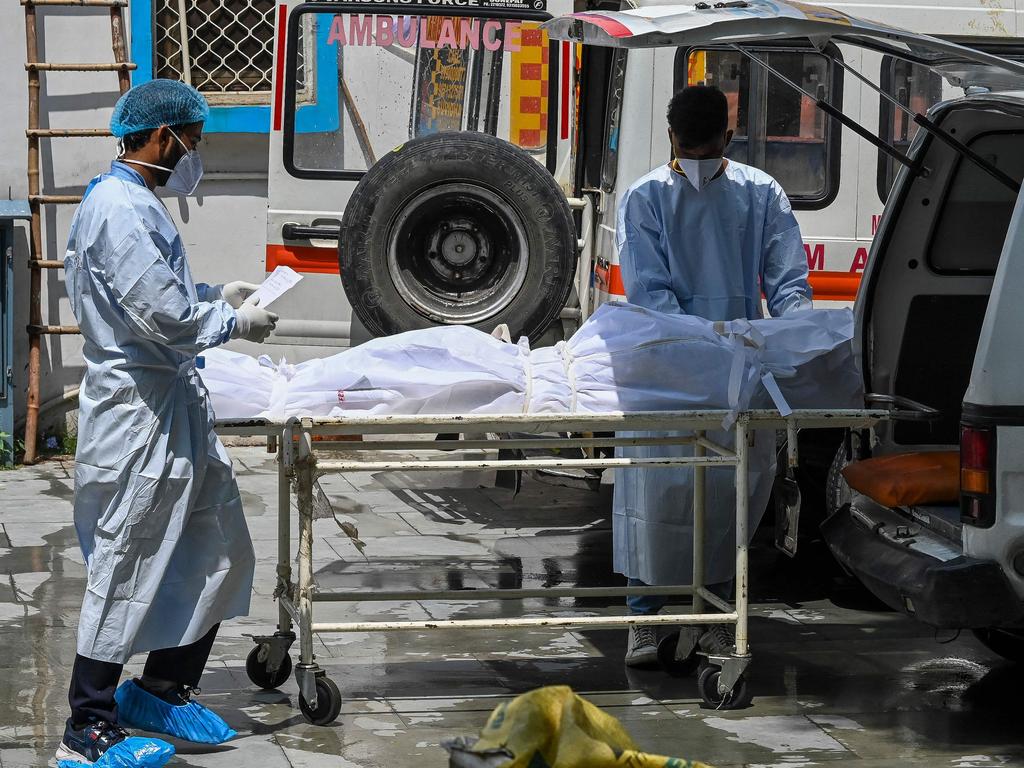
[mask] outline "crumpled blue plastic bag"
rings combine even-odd
[[[110,748],[93,764],[93,768],[161,768],[175,755],[175,748],[169,743],[156,739],[141,737],[129,737]],[[88,768],[88,764],[70,760],[60,760],[57,768]]]

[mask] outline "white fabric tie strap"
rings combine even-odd
[[[780,389],[775,377],[771,371],[767,370],[761,374],[761,380],[776,407],[783,416],[788,416],[792,413],[792,409],[787,402]]]
[[[556,347],[560,355],[571,395],[569,405],[569,413],[574,414],[576,413],[578,397],[577,385],[574,367],[575,359],[571,351],[568,346],[563,340],[557,343]]]
[[[269,355],[264,354],[257,357],[257,362],[262,367],[272,369],[278,375],[287,380],[291,380],[294,376],[296,372],[296,366],[287,362],[283,357],[279,362],[275,364]]]
[[[735,422],[739,412],[744,370],[747,359],[746,347],[755,349],[754,362],[757,366],[761,381],[776,407],[784,417],[792,414],[792,409],[784,397],[776,380],[776,375],[785,378],[795,375],[796,369],[790,366],[771,366],[763,359],[764,337],[748,320],[740,319],[732,321],[719,321],[714,323],[715,332],[729,339],[734,349],[728,389],[730,412],[723,421],[723,428],[730,429]]]
[[[533,390],[533,367],[529,343],[527,337],[522,337],[519,341],[517,345],[520,357],[523,362],[525,381],[525,387],[522,411],[524,415],[529,413],[531,409]]]

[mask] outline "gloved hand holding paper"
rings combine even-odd
[[[278,266],[264,281],[255,292],[248,297],[247,302],[265,309],[274,301],[279,298],[292,288],[301,280],[302,276],[289,267],[285,266]]]

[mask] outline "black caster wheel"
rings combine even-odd
[[[658,659],[666,673],[673,677],[692,677],[697,671],[702,660],[701,656],[697,653],[698,649],[696,645],[687,657],[682,659],[676,658],[677,647],[680,635],[680,631],[674,631],[660,640],[658,646]]]
[[[292,662],[289,656],[285,655],[280,666],[275,672],[271,673],[268,669],[265,661],[261,661],[259,657],[262,646],[257,645],[249,653],[246,660],[246,671],[251,683],[264,690],[272,690],[278,688],[290,679],[292,668]]]
[[[741,677],[731,691],[723,695],[719,691],[718,687],[721,671],[719,667],[710,664],[704,666],[701,670],[698,677],[698,688],[705,708],[720,710],[742,709],[748,707],[751,703],[752,697],[749,691],[745,678]]]
[[[314,710],[300,694],[299,701],[301,711],[306,720],[312,724],[322,726],[327,725],[335,721],[339,715],[342,703],[342,697],[337,685],[330,679],[325,676],[321,676],[316,679],[317,705]]]

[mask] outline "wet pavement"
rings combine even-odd
[[[567,631],[563,629],[407,632],[324,635],[317,639],[318,660],[346,697],[339,720],[331,727],[309,726],[299,714],[294,680],[273,693],[256,691],[243,669],[252,642],[244,635],[272,631],[277,618],[273,594],[276,545],[276,471],[272,458],[259,448],[232,448],[258,561],[251,616],[224,624],[202,684],[202,702],[222,713],[240,738],[219,748],[180,744],[173,766],[341,767],[446,766],[442,738],[476,733],[497,703],[540,685],[567,684],[621,720],[643,750],[717,764],[800,768],[849,761],[864,768],[923,765],[965,768],[1024,764],[1024,728],[1020,700],[1024,671],[995,657],[968,634],[936,633],[895,614],[879,610],[837,577],[814,547],[792,562],[762,544],[754,548],[752,641],[756,660],[748,675],[755,699],[751,708],[726,713],[702,709],[694,680],[623,667],[625,630]],[[491,487],[493,474],[418,474],[405,476],[356,474],[323,478],[323,488],[339,518],[354,523],[365,546],[365,558],[331,516],[315,522],[315,572],[321,589],[463,588],[619,584],[610,570],[610,487],[596,493],[547,486],[527,479],[519,496]],[[84,569],[71,520],[72,464],[56,461],[0,474],[0,644],[0,768],[47,765],[62,731]],[[319,604],[317,620],[621,614],[620,600],[543,599],[489,603],[468,596],[463,602]]]

